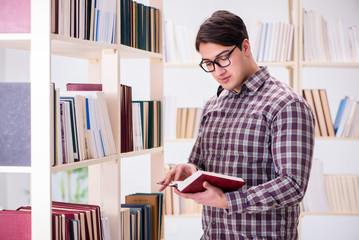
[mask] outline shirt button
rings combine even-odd
[[[221,137],[225,136],[224,135],[224,133],[222,132],[218,135]]]
[[[233,113],[229,112],[228,111],[227,116],[231,116],[232,114]]]
[[[216,222],[212,221],[214,222],[211,222],[212,227],[213,226],[216,226]]]
[[[217,157],[217,159],[221,158],[221,155],[219,154],[215,157]]]

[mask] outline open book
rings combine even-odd
[[[193,174],[187,178],[183,181],[176,181],[168,186],[176,187],[180,192],[185,193],[193,193],[197,192],[204,191],[203,182],[206,181],[212,185],[221,188],[225,192],[233,191],[237,190],[245,184],[245,182],[242,178],[234,177],[217,173],[197,170],[198,171]]]

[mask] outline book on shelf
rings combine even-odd
[[[133,239],[145,239],[143,240],[151,239],[152,235],[152,207],[151,205],[141,204],[121,204],[121,209],[128,209],[130,212],[130,216],[129,214],[127,218],[124,218],[125,222],[129,222],[130,233],[135,233],[140,237],[136,238],[130,238]],[[138,218],[138,224],[136,224],[130,223],[130,221],[134,221],[130,218],[134,215],[137,220]],[[135,234],[130,234],[133,235]]]
[[[87,40],[108,43],[115,43],[116,29],[116,0],[109,0],[101,2],[101,5],[97,0],[81,1],[70,1],[52,0],[51,9],[51,32],[57,34],[64,36]]]
[[[30,96],[30,83],[28,82],[23,83],[9,82],[1,82],[0,87],[0,164],[2,166],[31,166],[31,132],[30,119],[31,119],[30,112],[31,114],[30,105],[31,101]]]
[[[311,106],[315,120],[315,136],[335,137],[334,125],[332,121],[326,90],[324,89],[303,89],[303,96],[310,106]]]
[[[341,137],[359,137],[359,106],[358,100],[356,97],[350,96],[346,96],[345,98],[341,99],[339,106],[334,123],[334,127],[336,135],[336,136]]]
[[[99,206],[95,205],[58,202],[52,202],[52,239],[89,239],[98,240],[103,239],[103,233],[102,228],[103,224],[102,220]],[[22,206],[15,210],[8,210],[0,211],[0,225],[2,226],[0,229],[0,236],[6,236],[6,239],[31,239],[31,206]]]
[[[61,92],[55,91],[55,102],[54,106],[56,107],[55,114],[55,134],[56,138],[55,151],[56,153],[54,165],[57,165],[76,161],[80,161],[91,158],[98,158],[108,156],[116,153],[116,149],[104,92],[100,91],[75,91]]]
[[[31,0],[1,0],[0,17],[0,33],[31,33]]]
[[[160,14],[159,9],[149,6],[130,0],[121,0],[121,43],[125,45],[149,51],[158,53],[160,50],[160,30],[159,32],[160,24]]]
[[[197,135],[199,127],[202,110],[201,108],[177,108],[177,113],[176,134],[176,138],[195,138]]]
[[[323,167],[323,162],[318,159],[313,159],[311,171],[306,193],[302,203],[304,212],[329,212],[329,207],[326,189],[325,186]]]
[[[304,38],[304,60],[311,62],[358,62],[359,58],[359,50],[358,52],[359,41],[357,29],[358,26],[344,27],[341,19],[328,19],[322,15],[311,10],[303,9],[303,30]]]
[[[197,52],[193,43],[195,41],[196,33],[194,29],[188,29],[185,25],[181,24],[176,24],[171,20],[166,20],[164,24],[164,35],[165,61],[168,63],[196,63],[200,62],[200,56]]]
[[[134,193],[136,194],[126,195],[125,198],[125,203],[128,204],[133,204],[150,205],[151,207],[151,225],[152,227],[151,234],[152,232],[151,239],[159,240],[163,238],[164,234],[164,225],[163,197],[163,193]]]
[[[212,185],[222,189],[224,192],[235,191],[241,188],[246,182],[242,178],[211,172],[198,170],[190,176],[185,179],[186,180],[180,181],[176,181],[169,186],[176,187],[181,193],[194,193],[203,191],[207,190],[203,187],[203,183],[206,181]]]
[[[294,24],[287,24],[279,22],[271,23],[266,22],[264,23],[257,23],[254,31],[253,52],[253,56],[256,61],[264,62],[273,61],[280,62],[284,62],[292,60],[293,53],[293,48]]]
[[[0,212],[0,238],[5,239],[12,239],[31,240],[31,212],[24,212],[13,210],[3,210],[1,211]]]
[[[337,213],[349,213],[347,214],[355,213],[359,213],[359,201],[358,197],[359,191],[359,175],[347,175],[341,174],[337,175],[333,174],[329,174],[324,176],[325,182],[325,187],[327,192],[329,208],[330,208],[330,212]]]
[[[66,90],[69,91],[102,91],[102,84],[100,83],[67,83],[66,86]]]

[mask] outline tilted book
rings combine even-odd
[[[206,190],[203,186],[204,181],[206,181],[212,185],[221,188],[224,192],[228,192],[237,190],[243,186],[246,182],[242,178],[230,176],[212,172],[202,171],[199,170],[187,178],[183,181],[177,181],[169,185],[177,188],[180,192],[185,193],[193,193],[200,192]]]

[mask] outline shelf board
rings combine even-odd
[[[120,55],[125,58],[141,59],[142,58],[151,58],[162,59],[162,54],[153,52],[150,52],[145,50],[139,49],[124,45],[120,44],[118,48],[120,52]]]
[[[359,62],[311,62],[305,61],[301,64],[305,67],[336,67],[341,68],[339,67],[350,68],[355,68],[359,67]]]
[[[302,212],[301,215],[301,217],[308,216],[359,216],[359,213],[341,213],[325,212],[327,213],[319,212]]]
[[[31,166],[0,166],[0,173],[31,173],[32,169]]]
[[[56,34],[51,34],[52,54],[74,57],[92,59],[101,58],[102,50],[107,49],[115,51],[118,45],[116,44],[111,44],[81,39],[64,36]]]
[[[13,34],[0,34],[0,47],[7,48],[17,49],[22,50],[29,50],[30,48],[30,44],[31,34],[29,33],[15,33]]]
[[[178,214],[174,215],[165,215],[165,218],[201,218],[202,215],[200,214]]]
[[[273,62],[275,61],[271,62],[270,61],[268,62],[258,62],[256,63],[260,66],[277,67],[289,67],[291,68],[295,66],[295,65],[294,61],[282,62]]]
[[[164,140],[166,141],[164,142],[193,142],[197,139],[195,138],[169,138]]]
[[[176,63],[165,63],[165,67],[168,68],[198,68],[196,67],[200,68],[199,63],[200,62],[196,63],[178,63],[174,62]]]
[[[256,63],[260,66],[277,67],[294,67],[295,65],[293,61],[288,61],[290,62],[260,62]],[[166,62],[165,67],[170,68],[195,68],[199,67],[199,63],[167,63]]]
[[[71,170],[86,167],[103,163],[114,161],[116,161],[118,156],[117,154],[116,154],[105,157],[96,159],[90,159],[77,162],[60,165],[54,166],[51,168],[51,172],[57,172]]]
[[[349,137],[328,137],[316,136],[315,139],[318,140],[327,140],[342,141],[358,141],[359,139],[359,138]]]
[[[142,155],[156,153],[163,152],[164,148],[163,145],[162,147],[147,149],[138,151],[134,151],[125,153],[121,153],[120,156],[120,158],[125,158],[129,157],[140,156]]]

